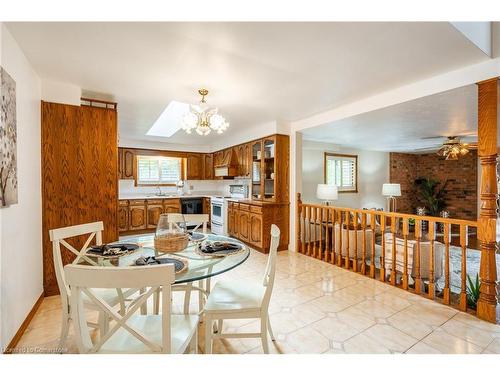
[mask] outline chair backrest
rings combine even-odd
[[[279,245],[280,239],[280,230],[275,224],[271,224],[271,236],[270,249],[268,259],[264,276],[263,284],[266,288],[263,304],[267,307],[269,303],[271,296],[274,283],[276,269],[276,265],[277,251]]]
[[[70,264],[65,266],[66,279],[71,290],[71,310],[77,343],[80,353],[97,353],[105,343],[120,329],[127,331],[153,352],[171,353],[171,285],[175,279],[174,267],[172,264],[145,266],[115,267],[101,267]],[[161,343],[152,341],[141,332],[127,323],[130,317],[134,315],[141,306],[145,304],[150,296],[158,290],[161,290],[162,298],[161,320],[162,322]],[[120,315],[115,309],[94,293],[93,288],[136,288],[141,290],[140,294],[128,305],[124,315]],[[114,320],[116,324],[109,329],[106,333],[100,336],[98,341],[94,344],[92,342],[83,301],[83,294],[92,301],[107,318]],[[123,346],[123,351],[127,353],[127,348]]]
[[[209,214],[189,214],[173,213],[169,213],[167,219],[171,229],[174,227],[180,229],[179,223],[195,225],[194,231],[198,230],[202,226],[203,233],[207,233],[207,224],[209,221]]]
[[[102,245],[102,232],[104,228],[102,221],[96,222],[72,226],[49,230],[49,234],[53,247],[53,258],[56,277],[63,304],[67,305],[70,294],[70,291],[66,282],[63,270],[62,247],[76,255],[76,259],[72,263],[78,263],[81,259],[85,259],[90,264],[96,265],[95,261],[86,256],[86,252],[92,240],[95,238],[96,245]],[[65,240],[67,239],[88,234],[89,236],[80,250],[76,249]]]

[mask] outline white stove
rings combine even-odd
[[[211,196],[211,231],[215,234],[224,235],[228,235],[227,226],[228,204],[229,200],[248,199],[248,185],[230,185],[230,196]]]

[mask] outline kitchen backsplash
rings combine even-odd
[[[204,181],[199,180],[185,181],[184,192],[185,195],[193,194],[212,194],[228,196],[229,194],[229,186],[235,184],[249,184],[250,180],[248,179],[239,179],[235,180],[215,180],[211,181],[203,180]],[[153,194],[158,192],[158,189],[156,185],[148,186],[134,186],[134,180],[119,180],[119,196],[123,196],[141,194]],[[168,194],[176,194],[178,189],[174,186],[161,186],[161,191]]]

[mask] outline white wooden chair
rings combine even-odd
[[[74,324],[78,349],[80,353],[184,353],[187,349],[197,353],[197,328],[199,319],[197,315],[171,315],[171,286],[175,279],[174,266],[170,264],[134,267],[96,267],[70,264],[64,267],[66,276],[71,292],[71,308]],[[123,288],[140,289],[141,293],[128,305],[124,315],[118,314],[115,309],[95,293],[96,288]],[[106,333],[94,344],[91,339],[89,328],[86,322],[86,313],[84,303],[84,296],[93,302],[105,316],[110,318],[114,323]],[[162,304],[161,315],[140,315],[136,311],[147,303],[148,298],[158,290],[162,293]]]
[[[63,270],[62,249],[66,249],[76,255],[76,259],[72,263],[77,263],[82,259],[94,266],[98,264],[85,253],[94,238],[96,245],[102,245],[102,239],[103,221],[49,230],[49,234],[53,247],[53,259],[57,282],[60,292],[62,308],[62,324],[59,345],[59,347],[63,348],[67,339],[71,314],[69,302],[71,295]],[[132,294],[134,290],[128,290],[122,293],[121,289],[103,289],[95,292],[107,303],[113,306],[119,304],[122,312],[125,310],[125,298]],[[89,236],[80,251],[76,249],[66,241],[69,238],[88,234]],[[99,314],[98,322],[97,324],[89,322],[89,325],[100,330],[101,334],[105,333],[108,327],[108,321],[104,314]],[[86,300],[85,304],[87,308],[97,310],[97,306],[91,300]]]
[[[209,221],[209,214],[192,214],[168,213],[167,220],[171,229],[176,228],[181,230],[181,224],[188,224],[195,225],[193,232],[202,229],[202,233],[207,234],[207,225]],[[184,302],[184,306],[183,308],[184,314],[188,314],[191,298],[191,292],[194,290],[198,290],[198,296],[199,312],[202,312],[204,304],[204,295],[210,293],[210,278],[198,281],[198,288],[193,289],[193,283],[189,283],[182,285],[176,285],[172,287],[173,291],[185,291]],[[159,301],[158,296],[158,292],[154,297],[154,310],[157,314],[159,307]],[[160,254],[155,250],[156,255]]]
[[[205,354],[212,354],[212,339],[217,338],[261,338],[264,353],[269,353],[267,334],[268,330],[272,340],[275,341],[271,327],[268,313],[268,309],[273,287],[275,275],[277,251],[280,238],[280,230],[274,223],[271,227],[271,238],[270,251],[262,285],[258,283],[253,284],[246,281],[239,282],[234,280],[217,282],[209,296],[205,308],[205,322],[206,326],[205,341]],[[250,319],[253,318],[260,318],[261,324],[261,328],[259,333],[223,333],[223,321],[229,319]],[[217,319],[217,333],[214,332],[214,323]]]

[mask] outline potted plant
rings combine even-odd
[[[476,277],[474,282],[469,275],[467,275],[467,279],[468,283],[466,292],[467,294],[467,305],[473,309],[476,309],[480,293],[480,282],[478,274],[476,274]]]
[[[440,212],[446,207],[445,198],[445,191],[448,180],[443,183],[437,180],[430,178],[419,178],[415,180],[419,193],[420,200],[426,205],[427,211],[430,216],[439,216]]]

